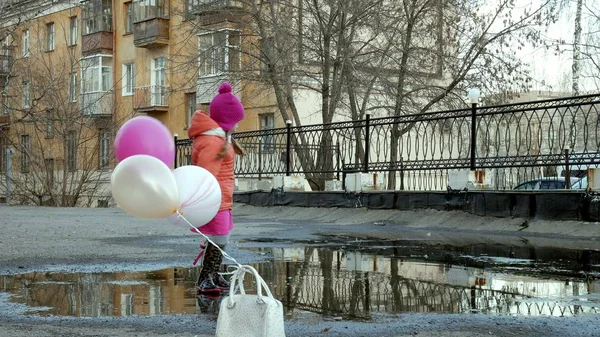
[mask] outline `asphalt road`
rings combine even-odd
[[[174,226],[162,220],[154,221],[136,219],[116,209],[66,209],[0,206],[0,275],[21,273],[29,271],[91,271],[148,270],[171,266],[190,266],[197,249],[197,240],[183,228]],[[528,221],[527,226],[522,226],[524,219],[500,219],[476,217],[458,212],[404,212],[388,211],[264,208],[236,206],[236,227],[229,252],[242,263],[253,262],[261,258],[235,242],[241,239],[293,240],[309,242],[325,238],[340,240],[348,236],[424,240],[457,244],[473,242],[491,242],[518,244],[526,240],[531,244],[560,247],[584,247],[600,250],[600,224],[569,222]],[[298,317],[286,323],[287,336],[574,336],[597,336],[600,326],[599,316],[555,317],[521,317],[474,315],[404,314],[396,316],[380,316],[369,322],[328,321],[318,317]],[[213,336],[216,322],[211,317],[200,315],[170,315],[154,317],[106,317],[98,318],[42,317],[22,314],[23,308],[8,301],[0,291],[0,336],[204,336]]]

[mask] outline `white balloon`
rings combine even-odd
[[[144,218],[166,218],[177,212],[179,205],[179,197],[177,185],[175,178],[169,167],[168,167],[160,160],[154,157],[147,155],[135,155],[125,159],[116,166],[111,177],[111,186],[112,194],[117,204],[126,212],[137,217]]]
[[[196,227],[200,227],[206,224],[214,218],[218,212],[221,204],[221,190],[218,181],[210,172],[203,168],[198,166],[189,165],[179,167],[172,172],[174,176],[178,187],[180,204],[180,210],[183,216],[187,220]],[[176,215],[172,215],[169,219],[173,224],[191,227]]]

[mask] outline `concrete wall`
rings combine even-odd
[[[378,192],[353,194],[341,192],[238,192],[234,195],[235,202],[258,206],[325,207],[350,208],[391,209],[406,211],[424,209],[433,209],[443,211],[461,211],[480,216],[490,216],[502,218],[523,218],[555,220],[567,220],[600,221],[600,197],[579,192],[492,192],[488,191],[466,192],[428,192],[384,191]]]

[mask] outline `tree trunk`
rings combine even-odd
[[[581,52],[581,40],[582,28],[581,24],[582,14],[583,0],[577,0],[577,4],[575,20],[574,22],[575,26],[574,31],[573,52],[572,75],[572,90],[574,95],[579,95],[580,64]]]
[[[397,85],[396,89],[397,89],[394,112],[394,116],[398,116],[402,113],[404,97],[403,96],[406,78],[408,69],[407,68],[409,52],[411,42],[413,26],[414,22],[411,21],[412,16],[409,16],[409,21],[407,24],[406,39],[403,46],[403,50],[400,67]],[[398,148],[400,133],[398,124],[394,124],[391,134],[390,145],[390,166],[394,166],[398,160]],[[391,170],[388,179],[388,190],[396,190],[396,172]]]

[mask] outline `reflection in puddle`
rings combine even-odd
[[[493,264],[494,258],[486,258],[486,268],[444,263],[437,263],[402,257],[384,250],[377,254],[364,250],[356,251],[310,248],[263,248],[258,250],[273,256],[273,261],[254,265],[269,284],[274,295],[282,301],[288,318],[305,311],[350,319],[369,319],[372,313],[426,312],[431,313],[468,313],[569,316],[580,314],[595,314],[600,312],[600,281],[581,278],[550,276],[545,272],[536,271],[540,276],[527,276],[528,261],[521,260],[501,259],[502,269]],[[26,304],[34,314],[86,317],[140,315],[217,313],[219,301],[196,297],[194,287],[197,269],[169,268],[150,272],[91,273],[33,273],[0,276],[0,291],[11,295],[11,301]],[[471,258],[472,264],[477,266],[482,258]],[[254,288],[250,283],[245,289]]]

